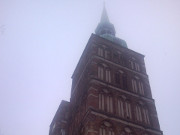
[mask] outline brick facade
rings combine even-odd
[[[72,77],[72,85],[70,102],[62,101],[54,118],[50,126],[50,130],[49,135],[123,135],[162,135],[159,124],[155,104],[151,92],[148,76],[146,72],[144,60],[144,56],[127,48],[121,46],[106,39],[102,38],[96,34],[92,34],[81,57]]]

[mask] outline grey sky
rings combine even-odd
[[[62,99],[69,100],[70,96],[71,82],[71,76],[86,44],[90,36],[94,31],[100,19],[102,10],[103,0],[10,0],[0,0],[0,26],[3,26],[4,32],[0,32],[0,134],[5,135],[48,135],[49,127],[51,121],[57,109],[59,104]],[[115,26],[118,37],[126,40],[129,48],[145,55],[146,67],[150,80],[153,97],[155,100],[161,128],[164,132],[164,135],[179,135],[180,107],[180,93],[179,89],[180,77],[180,24],[180,0],[106,0],[106,6],[110,20]]]

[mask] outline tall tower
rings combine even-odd
[[[116,37],[114,25],[110,23],[107,13],[104,7],[101,20],[96,29],[94,34],[92,34],[78,63],[72,77],[72,85],[70,102],[62,101],[58,109],[50,126],[50,130],[49,135],[162,135],[159,124],[154,100],[152,97],[148,76],[146,72],[144,60],[144,56],[141,54],[127,48],[127,45],[125,41]]]

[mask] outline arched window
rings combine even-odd
[[[150,124],[149,116],[148,109],[146,107],[142,107],[144,108],[142,109],[144,121],[146,124]]]
[[[135,58],[132,57],[130,61],[129,59],[129,65],[131,69],[138,71],[140,71],[140,66]]]
[[[98,68],[98,78],[102,80],[104,79],[104,67],[101,65],[99,65]]]
[[[104,121],[101,125],[99,129],[99,135],[115,135],[114,131],[112,127],[112,124],[110,122],[106,121]]]
[[[122,89],[127,89],[127,77],[125,73],[122,71],[120,70],[116,72],[115,75],[115,81],[116,85]]]
[[[111,54],[109,50],[107,49],[105,49],[105,58],[109,60],[110,60],[111,56]]]
[[[101,93],[99,95],[99,109],[104,111],[105,109],[105,94]]]
[[[132,79],[132,88],[133,92],[137,93],[138,91],[137,84],[137,80],[136,79]]]
[[[106,68],[105,72],[106,76],[105,80],[106,78],[105,82],[106,81],[110,83],[111,81],[111,74],[110,69]]]
[[[126,101],[125,104],[126,112],[126,116],[129,120],[130,119],[132,118],[131,109],[131,105],[129,101]]]
[[[139,64],[134,62],[134,66],[136,71],[140,71],[140,67]]]
[[[102,47],[98,47],[98,55],[102,57],[104,56],[104,49]]]
[[[132,85],[132,91],[136,93],[138,93],[142,95],[146,94],[144,93],[144,89],[143,82],[138,78],[140,77],[135,76],[134,79],[133,77],[131,81]]]
[[[105,126],[101,126],[99,130],[99,135],[106,135],[106,131],[104,127]]]
[[[137,82],[139,83],[139,93],[142,95],[144,95],[144,87],[142,82],[141,81]]]
[[[122,98],[119,98],[118,101],[118,114],[120,117],[124,117],[124,102]]]
[[[61,131],[61,134],[59,135],[65,135],[65,129],[61,129],[60,133]]]
[[[136,109],[135,111],[136,115],[136,120],[139,122],[143,122],[147,124],[150,124],[149,113],[147,107],[142,103],[144,102],[139,102],[136,106],[135,110]]]
[[[112,96],[108,95],[107,95],[106,99],[107,105],[107,112],[113,113],[113,101]]]
[[[127,90],[128,89],[127,84],[127,75],[125,74],[123,74],[122,79],[123,89]]]
[[[109,113],[113,113],[113,100],[112,95],[108,92],[103,92],[99,93],[99,108],[100,110],[107,111]]]
[[[136,114],[136,120],[140,122],[142,122],[142,115],[141,108],[142,108],[138,103],[138,106],[137,104],[135,109],[137,110],[135,110]]]
[[[98,78],[102,80],[106,80],[105,81],[110,83],[111,81],[111,71],[108,67],[108,66],[104,64],[100,64],[99,66],[98,64]]]

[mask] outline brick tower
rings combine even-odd
[[[56,113],[50,126],[49,135],[162,135],[159,124],[154,100],[152,98],[148,76],[145,68],[144,57],[143,55],[132,50],[128,49],[125,41],[116,37],[115,36],[115,30],[114,25],[110,23],[105,9],[104,7],[100,23],[99,23],[94,34],[92,34],[78,63],[72,77],[72,85],[70,102],[62,101]]]

